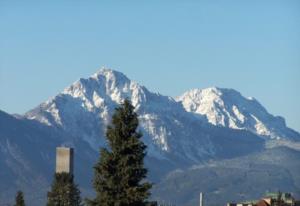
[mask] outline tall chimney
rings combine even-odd
[[[200,192],[200,206],[204,206],[203,203],[203,194],[204,193]]]
[[[57,147],[56,150],[56,173],[67,172],[65,173],[73,174],[73,157],[74,153],[73,148],[63,147]]]

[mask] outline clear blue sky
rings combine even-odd
[[[129,77],[152,90],[167,95],[176,96],[191,88],[203,88],[211,86],[234,88],[246,96],[255,96],[272,114],[284,116],[289,126],[300,131],[300,1],[296,0],[234,0],[223,0],[191,1],[187,0],[113,1],[27,1],[1,0],[0,8],[0,109],[10,113],[23,113],[56,94],[80,77],[87,77],[95,72],[103,65],[124,73]]]

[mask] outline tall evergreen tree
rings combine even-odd
[[[83,205],[81,203],[80,192],[77,185],[74,183],[74,179],[73,175],[65,172],[61,172],[63,173],[55,173],[54,178],[50,192],[48,192],[48,199],[47,206],[79,206]]]
[[[142,206],[151,204],[148,200],[150,193],[149,191],[152,185],[145,180],[147,174],[147,170],[144,166],[144,158],[146,154],[146,146],[140,139],[143,135],[139,132],[137,132],[138,122],[138,118],[130,101],[126,99],[122,105],[116,109],[112,119],[111,125],[107,127],[106,137],[108,141],[109,149],[102,148],[100,154],[99,162],[95,165],[94,170],[95,174],[93,184],[96,191],[96,196],[94,200],[87,201],[89,205],[98,206]]]
[[[15,201],[16,201],[15,206],[25,206],[24,196],[22,191],[18,191],[16,196]]]

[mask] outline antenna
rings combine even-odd
[[[204,206],[203,203],[203,194],[204,193],[200,192],[200,206]]]

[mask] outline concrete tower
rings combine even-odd
[[[56,150],[56,173],[66,172],[67,173],[73,174],[73,159],[74,153],[73,148],[61,147],[57,147]]]

